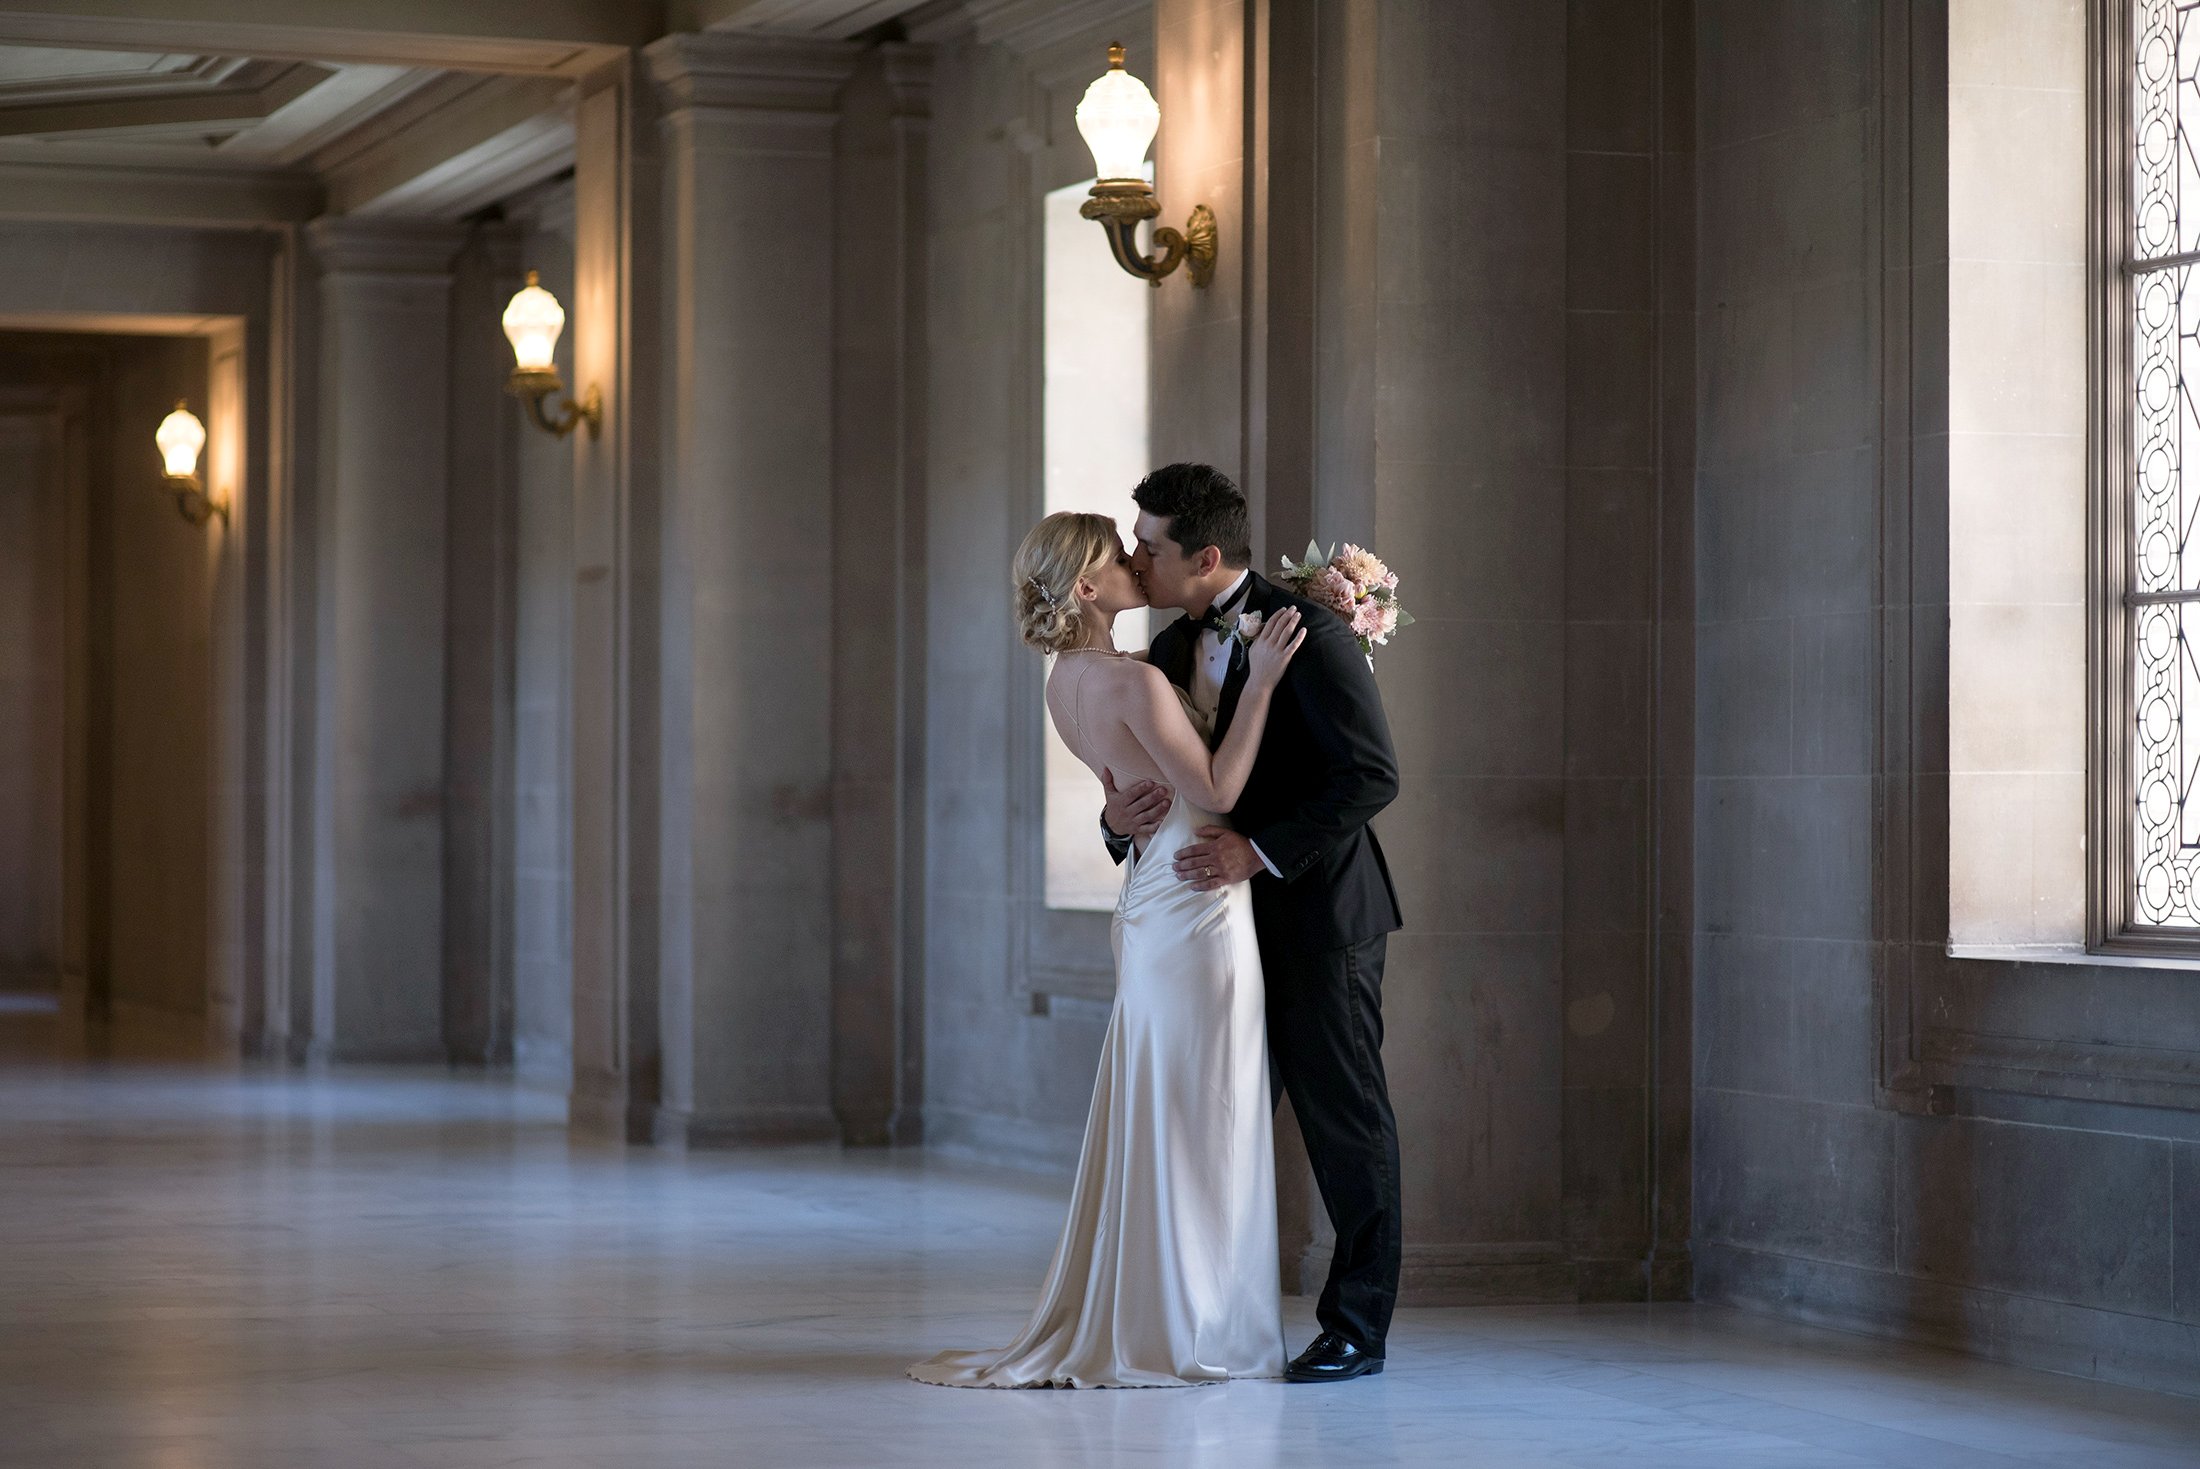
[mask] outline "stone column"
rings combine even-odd
[[[656,1045],[654,830],[654,617],[649,611],[656,559],[651,536],[658,468],[655,147],[635,62],[625,58],[583,80],[575,108],[574,235],[569,313],[572,390],[604,392],[601,432],[571,435],[570,792],[571,1118],[579,1129],[648,1141],[662,1081]]]
[[[831,1092],[833,866],[832,843],[834,144],[836,99],[860,52],[854,45],[715,33],[670,36],[647,49],[661,114],[663,347],[659,674],[658,1006],[663,1082],[654,1130],[661,1139],[717,1142],[838,1137]]]
[[[452,488],[447,523],[447,599],[444,997],[445,1041],[453,1061],[498,1064],[512,1060],[514,999],[511,785],[514,753],[515,542],[519,509],[518,436],[543,437],[525,422],[521,405],[503,390],[513,359],[501,329],[501,312],[523,280],[518,230],[507,224],[477,228],[453,263],[449,457]]]
[[[923,48],[891,44],[870,50],[842,96],[836,163],[835,431],[833,448],[832,597],[833,1104],[844,1140],[853,1143],[913,1142],[921,1138],[921,958],[912,951],[922,846],[924,458],[925,174],[931,59]]]
[[[446,497],[449,491],[447,425],[450,264],[463,235],[448,227],[330,217],[311,229],[321,268],[322,358],[317,503],[315,748],[316,766],[313,1052],[348,1059],[444,1059],[442,981]]]

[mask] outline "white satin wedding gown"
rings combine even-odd
[[[1281,1377],[1284,1367],[1263,980],[1246,883],[1203,894],[1174,877],[1171,855],[1201,826],[1227,823],[1179,798],[1140,856],[1131,858],[1112,921],[1117,985],[1069,1211],[1037,1308],[1021,1334],[1004,1349],[944,1352],[907,1370],[918,1382],[965,1387],[1168,1387],[1215,1383],[1235,1377]]]

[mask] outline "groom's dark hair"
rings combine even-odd
[[[1133,491],[1133,500],[1143,511],[1169,520],[1169,536],[1187,556],[1194,556],[1207,545],[1218,547],[1225,567],[1244,568],[1251,564],[1249,511],[1244,496],[1232,480],[1219,469],[1204,463],[1173,463],[1150,472]]]

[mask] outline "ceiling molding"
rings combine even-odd
[[[101,334],[140,336],[211,337],[242,326],[247,318],[229,315],[192,315],[61,311],[54,312],[0,313],[0,333]]]
[[[404,69],[350,65],[316,92],[313,101],[334,103],[336,110],[294,126],[289,114],[280,114],[255,130],[247,143],[251,150],[281,165],[304,165],[337,142],[441,79],[446,74],[422,69]]]
[[[16,48],[13,54],[27,61],[35,57],[46,63],[44,73],[0,83],[0,107],[48,102],[83,102],[132,96],[148,90],[175,91],[198,86],[218,86],[253,64],[248,58],[193,54],[92,51],[54,48]],[[87,64],[97,59],[98,70]]]
[[[730,30],[754,33],[809,36],[830,39],[852,39],[920,7],[924,0],[685,0],[670,7],[674,30]]]
[[[572,140],[567,84],[555,78],[443,76],[313,158],[328,183],[329,207],[333,213],[400,214],[437,218],[451,217],[549,176],[570,161]]]
[[[466,241],[466,231],[450,224],[334,217],[325,217],[308,224],[306,234],[323,269],[330,274],[376,277],[449,276],[453,257]]]
[[[653,26],[622,25],[630,40],[500,37],[415,30],[373,30],[181,17],[105,16],[24,7],[23,0],[0,0],[0,44],[125,51],[223,55],[310,62],[344,62],[578,77],[616,60],[632,46],[647,40]],[[389,6],[455,17],[483,7],[452,3],[439,9]],[[197,10],[246,9],[247,5],[202,3]],[[651,7],[629,4],[628,15],[646,14]]]
[[[78,101],[57,101],[31,106],[12,104],[0,93],[0,136],[34,136],[130,130],[155,130],[196,135],[250,126],[303,96],[336,74],[327,68],[304,63],[253,60],[237,64],[220,82],[197,82],[181,86],[165,78],[148,78],[135,96],[114,94]]]
[[[925,43],[966,38],[982,44],[999,44],[1025,56],[1082,39],[1094,30],[1141,22],[1150,29],[1152,0],[1023,0],[958,0],[954,3],[928,5],[909,23],[909,39]]]
[[[81,222],[131,222],[193,227],[265,226],[303,222],[322,212],[324,195],[319,181],[309,174],[257,170],[187,169],[170,166],[122,166],[0,162],[0,219]]]
[[[863,50],[851,42],[722,31],[669,35],[646,48],[643,54],[650,73],[663,92],[667,114],[693,107],[764,108],[781,111],[830,111]]]
[[[409,181],[352,210],[354,214],[458,220],[550,179],[574,166],[575,134],[569,114],[541,114],[421,171]]]

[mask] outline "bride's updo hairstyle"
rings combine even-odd
[[[1013,561],[1017,626],[1025,644],[1052,655],[1078,645],[1084,636],[1083,620],[1073,591],[1078,580],[1106,565],[1122,552],[1114,520],[1106,516],[1076,512],[1058,512],[1047,516],[1027,534]]]

